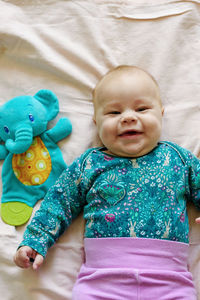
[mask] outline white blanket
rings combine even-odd
[[[91,146],[95,130],[92,121],[93,108],[91,92],[100,77],[111,68],[120,64],[131,64],[139,66],[149,71],[157,80],[160,86],[163,103],[165,107],[162,139],[174,141],[190,150],[196,155],[200,155],[200,132],[199,128],[200,104],[200,1],[158,0],[67,0],[0,0],[0,105],[13,97],[25,94],[34,95],[40,88],[51,89],[58,96],[60,104],[60,113],[58,117],[65,116],[69,117],[73,125],[73,132],[71,136],[59,143],[67,164],[86,149]],[[0,220],[0,297],[5,300],[70,300],[72,288],[82,261],[83,220],[80,216],[49,251],[44,264],[39,271],[23,270],[16,267],[13,262],[12,258],[21,239],[25,226],[16,228],[5,224]],[[189,262],[200,300],[200,226],[194,225],[194,218],[200,214],[191,206],[189,212],[191,225]],[[35,208],[39,207],[40,201]]]

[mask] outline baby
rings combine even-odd
[[[191,274],[187,268],[187,263],[189,227],[186,206],[187,201],[191,201],[200,208],[200,162],[192,153],[171,142],[159,142],[162,128],[162,118],[164,110],[162,104],[158,85],[151,75],[138,67],[130,66],[119,66],[106,74],[97,85],[93,93],[94,107],[94,122],[97,128],[98,134],[103,146],[87,150],[66,169],[55,184],[48,192],[39,209],[25,231],[23,240],[15,255],[14,260],[19,267],[26,268],[30,267],[33,260],[33,269],[38,269],[42,263],[48,250],[83,209],[86,222],[84,243],[85,258],[73,290],[73,300],[114,299],[118,300],[141,299],[172,300],[176,299],[195,300],[196,296]],[[200,222],[200,217],[195,221]]]

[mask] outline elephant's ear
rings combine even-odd
[[[47,120],[49,121],[55,118],[59,111],[59,104],[57,96],[51,91],[46,89],[44,89],[39,91],[34,95],[34,99],[35,98],[44,106],[47,111]]]
[[[1,114],[2,108],[2,106],[0,106],[0,122],[2,118]],[[0,142],[4,141],[3,140],[1,137],[1,129],[0,131]]]

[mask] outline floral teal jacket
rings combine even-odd
[[[128,158],[111,156],[104,152],[105,148],[93,148],[88,150],[73,162],[62,174],[53,187],[49,190],[38,211],[26,230],[21,245],[28,245],[44,256],[48,250],[82,210],[86,221],[85,230],[85,237],[89,238],[116,237],[131,237],[163,239],[188,243],[189,227],[186,206],[187,201],[191,201],[200,209],[200,161],[189,151],[169,142],[160,142],[155,149],[146,155],[138,158]]]

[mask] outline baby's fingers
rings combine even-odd
[[[44,260],[43,256],[39,254],[36,254],[33,264],[33,270],[37,270],[42,264]]]
[[[14,257],[14,261],[16,265],[22,268],[26,268],[30,267],[30,257],[33,250],[29,247],[28,246],[24,246],[24,247],[19,248],[16,253]]]

